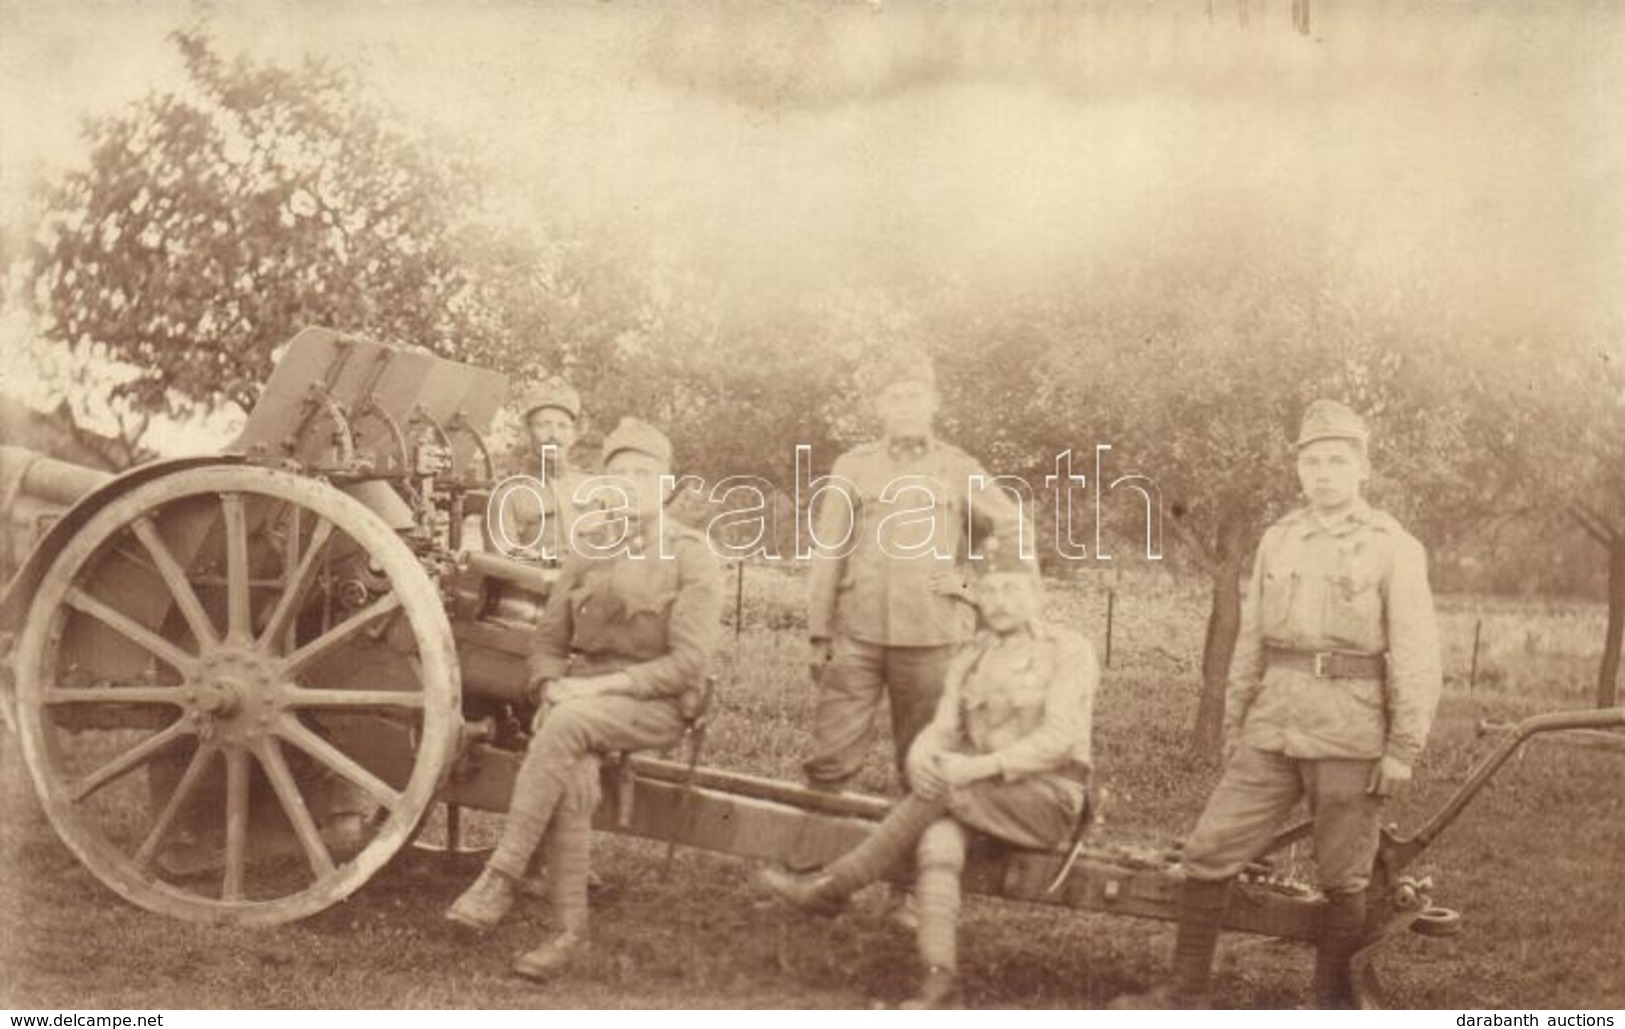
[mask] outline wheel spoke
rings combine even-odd
[[[249,807],[249,754],[246,750],[234,748],[226,751],[226,846],[224,879],[222,887],[222,899],[226,901],[241,900],[244,874]]]
[[[387,707],[419,709],[424,705],[423,693],[411,691],[323,689],[294,688],[284,694],[287,705],[295,707]]]
[[[333,532],[333,524],[322,518],[313,528],[309,546],[301,558],[296,570],[290,573],[282,593],[260,637],[261,647],[273,646],[293,614],[302,602],[312,582],[320,560],[324,554]]]
[[[228,635],[246,640],[252,636],[251,621],[247,532],[243,498],[241,494],[228,492],[220,494],[225,532],[228,612]]]
[[[179,671],[186,673],[194,663],[193,657],[128,616],[95,598],[78,587],[71,587],[63,599],[68,605],[96,619]]]
[[[144,871],[148,869],[159,848],[167,837],[178,814],[195,789],[216,752],[213,746],[205,744],[199,746],[133,859],[137,869]]]
[[[399,805],[402,795],[363,766],[295,719],[286,719],[278,730],[284,738],[313,758],[366,792],[372,799],[387,810],[393,811]]]
[[[319,833],[283,755],[278,742],[274,739],[264,739],[255,746],[255,752],[292,826],[304,849],[311,868],[319,880],[335,871],[331,856]]]
[[[173,704],[179,706],[185,703],[185,691],[180,687],[134,687],[115,686],[104,688],[47,688],[42,691],[41,700],[44,705],[63,704]]]
[[[186,620],[200,648],[217,641],[215,628],[180,565],[160,535],[155,524],[149,516],[143,516],[132,522],[132,529],[147,551]]]
[[[334,648],[345,642],[370,624],[400,608],[402,604],[398,596],[392,593],[375,600],[363,609],[304,645],[286,658],[283,666],[284,674],[291,678],[297,676],[301,670]]]
[[[187,723],[181,719],[171,724],[79,780],[69,787],[69,799],[76,803],[82,801],[97,791],[150,761],[179,737],[191,731]]]

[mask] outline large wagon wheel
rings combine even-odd
[[[357,889],[407,841],[455,756],[461,722],[459,669],[438,590],[406,543],[364,504],[320,481],[257,466],[192,468],[158,479],[106,504],[71,538],[42,580],[15,649],[22,750],[44,807],[62,840],[96,876],[130,900],[157,913],[200,921],[274,925],[319,911]]]

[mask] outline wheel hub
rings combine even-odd
[[[276,708],[276,692],[280,680],[275,663],[253,648],[225,645],[202,656],[195,674],[189,682],[186,697],[191,720],[223,743],[245,743],[269,731]]]
[[[206,716],[218,718],[226,717],[235,712],[238,708],[241,685],[226,679],[204,683],[194,690],[189,696],[195,711]]]

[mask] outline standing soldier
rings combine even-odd
[[[1234,875],[1263,852],[1301,797],[1309,798],[1319,882],[1325,895],[1314,982],[1315,1001],[1325,1007],[1348,1007],[1354,1000],[1349,961],[1360,945],[1366,919],[1366,895],[1377,851],[1383,800],[1408,783],[1430,728],[1441,689],[1439,642],[1423,547],[1391,517],[1366,505],[1360,487],[1369,474],[1366,425],[1344,405],[1321,399],[1307,409],[1297,444],[1297,474],[1308,504],[1269,527],[1260,543],[1228,684],[1225,769],[1184,850],[1185,886],[1171,983],[1144,995],[1120,1000],[1119,1006],[1207,1007],[1212,962]]]
[[[571,528],[577,517],[591,508],[581,489],[587,478],[571,464],[570,453],[577,436],[582,407],[579,392],[563,379],[556,376],[522,393],[519,406],[526,433],[526,450],[501,488],[494,493],[490,510],[496,514],[490,528],[500,551],[515,556],[531,556],[559,566],[569,548]]]
[[[446,913],[450,920],[479,931],[494,927],[512,906],[532,855],[542,845],[557,934],[515,961],[515,972],[538,979],[563,971],[586,947],[590,819],[599,799],[597,753],[667,747],[682,738],[684,695],[700,688],[718,636],[722,601],[721,569],[702,534],[664,517],[672,450],[664,434],[644,423],[628,417],[604,440],[605,479],[625,492],[626,505],[604,511],[601,530],[572,546],[539,626],[529,664],[529,681],[542,706],[518,777],[501,839],[481,875]]]
[[[839,790],[857,774],[869,745],[883,694],[889,698],[896,761],[901,772],[912,741],[932,718],[948,662],[972,625],[962,559],[968,550],[967,523],[974,522],[979,536],[1017,536],[1022,513],[999,488],[972,489],[972,477],[986,475],[973,457],[934,436],[933,425],[939,402],[932,366],[924,355],[902,355],[879,367],[871,386],[884,437],[845,452],[836,462],[830,479],[848,503],[826,496],[816,521],[818,546],[828,549],[834,540],[848,540],[838,555],[816,554],[810,575],[808,620],[814,673],[818,683],[811,755],[804,764],[804,774],[813,788]]]
[[[910,854],[917,855],[918,947],[925,974],[920,992],[904,1007],[937,1008],[957,1005],[957,918],[968,834],[978,831],[1025,848],[1050,849],[1067,839],[1083,814],[1090,753],[1092,705],[1098,674],[1093,648],[1080,634],[1041,621],[1041,586],[1035,564],[1020,559],[1017,541],[994,539],[975,566],[981,576],[975,591],[986,629],[951,661],[934,718],[913,744],[908,760],[911,791],[864,842],[817,873],[797,875],[770,867],[758,879],[786,902],[811,913],[837,913],[848,895],[887,872]]]

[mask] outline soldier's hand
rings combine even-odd
[[[625,672],[616,672],[574,679],[573,698],[578,699],[610,695],[632,695],[634,684],[630,675]]]
[[[820,681],[826,667],[832,659],[833,651],[831,640],[822,638],[814,638],[810,640],[809,655],[809,674],[815,684]]]
[[[927,738],[922,735],[910,749],[905,762],[905,769],[911,788],[923,780],[940,780],[940,775],[936,763],[938,752],[934,746],[927,745]]]
[[[1396,794],[1409,785],[1412,778],[1411,765],[1390,756],[1384,756],[1373,766],[1367,787],[1367,793],[1386,798]]]
[[[933,801],[942,799],[947,793],[949,785],[941,770],[939,762],[941,755],[935,751],[916,751],[917,758],[910,761],[908,769],[910,790],[924,800]]]

